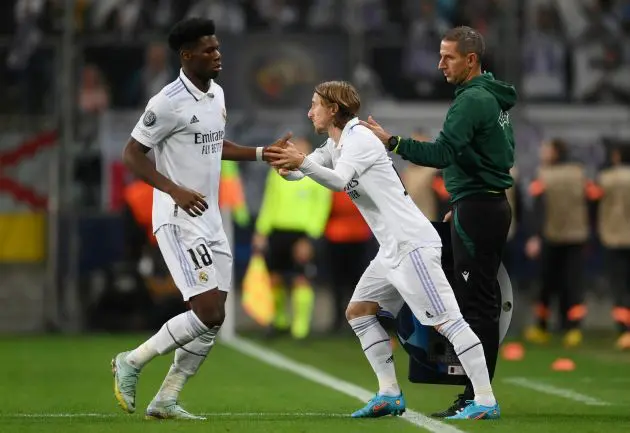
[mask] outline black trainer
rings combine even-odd
[[[456,414],[466,406],[466,399],[463,394],[459,394],[457,398],[454,402],[452,406],[447,409],[443,411],[437,412],[431,414],[432,417],[441,418],[445,418]]]

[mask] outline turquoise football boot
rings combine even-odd
[[[205,417],[194,415],[188,412],[184,409],[175,401],[167,402],[162,402],[153,400],[147,408],[145,415],[145,419],[156,420],[165,420],[169,419],[180,420],[206,420]]]
[[[494,406],[486,406],[478,404],[473,400],[466,400],[467,405],[454,415],[444,418],[449,420],[468,419],[487,420],[500,419],[500,408],[497,402]]]
[[[140,370],[129,364],[125,359],[129,352],[122,352],[115,357],[111,362],[111,366],[114,377],[114,394],[119,405],[125,412],[130,413],[135,412],[135,405],[136,389]]]
[[[375,418],[390,415],[402,415],[406,409],[405,399],[402,393],[395,397],[376,394],[364,407],[358,410],[351,415],[354,418]]]

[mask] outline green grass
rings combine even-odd
[[[355,420],[344,416],[361,406],[358,400],[257,361],[222,345],[216,346],[198,375],[187,384],[180,401],[190,412],[210,414],[207,422],[166,422],[144,421],[142,412],[159,386],[170,362],[171,357],[161,357],[146,367],[140,380],[138,392],[138,413],[131,415],[123,414],[115,405],[109,361],[116,352],[136,346],[145,336],[98,336],[52,337],[0,338],[0,367],[2,374],[0,400],[0,432],[151,432],[327,432],[399,432],[422,431],[401,419]],[[582,348],[567,353],[556,343],[545,348],[527,347],[525,360],[518,362],[501,361],[495,383],[495,391],[501,403],[503,418],[497,422],[457,422],[456,427],[466,432],[512,431],[516,433],[625,431],[630,422],[630,355],[614,352],[611,338],[598,336]],[[297,361],[312,365],[335,376],[371,390],[375,389],[376,381],[354,338],[321,338],[299,345],[285,339],[260,343]],[[411,384],[406,381],[407,356],[399,350],[396,355],[397,367],[409,408],[425,414],[446,407],[458,391],[459,387]],[[566,389],[610,403],[606,406],[593,406],[506,383],[508,377],[523,377],[536,382]],[[550,369],[551,362],[560,356],[573,358],[577,365],[576,371],[558,373]],[[88,414],[101,414],[106,416],[94,417],[54,418],[49,416],[24,417],[29,414]]]

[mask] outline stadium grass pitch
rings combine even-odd
[[[627,430],[630,420],[630,354],[613,351],[613,336],[590,336],[582,348],[567,351],[556,341],[545,347],[526,346],[525,358],[517,362],[500,361],[494,389],[501,405],[503,419],[496,421],[429,422],[423,415],[446,407],[459,391],[458,387],[411,384],[406,381],[407,357],[399,348],[396,353],[397,367],[409,409],[420,414],[414,421],[390,417],[372,420],[355,420],[347,416],[363,404],[359,399],[281,368],[271,366],[224,344],[217,345],[202,367],[200,373],[188,383],[182,394],[181,404],[192,413],[207,415],[208,421],[145,421],[143,412],[159,386],[172,358],[168,355],[157,359],[145,368],[139,382],[136,414],[126,415],[115,405],[109,363],[112,356],[139,343],[145,335],[121,336],[72,336],[0,337],[0,367],[2,374],[0,400],[0,433],[45,432],[49,433],[160,432],[261,432],[395,432],[432,431],[437,433],[486,432],[510,431],[516,433],[566,432],[583,433]],[[373,393],[377,383],[354,338],[334,338],[316,338],[305,344],[296,344],[290,340],[254,341],[263,351],[271,350],[299,363],[308,365]],[[557,357],[569,357],[576,362],[576,370],[568,372],[553,372],[550,366]]]

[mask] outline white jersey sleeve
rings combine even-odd
[[[348,165],[337,166],[334,170],[317,164],[309,155],[304,160],[301,166],[299,167],[300,171],[321,185],[335,191],[343,191],[345,186],[353,177],[355,173],[353,168]]]
[[[300,169],[303,173],[322,185],[336,191],[343,191],[345,187],[355,176],[359,177],[370,167],[375,163],[380,156],[385,153],[384,149],[380,142],[371,132],[361,130],[362,127],[356,124],[348,133],[343,136],[343,144],[340,157],[336,162],[334,170],[324,167],[316,162],[318,161],[310,155],[306,158]]]
[[[131,134],[134,139],[147,147],[152,148],[164,142],[167,138],[171,136],[178,126],[178,118],[175,114],[169,99],[160,93],[149,100],[144,113],[135,126]]]
[[[303,179],[305,176],[301,171],[297,170],[292,170],[285,176],[283,176],[285,180],[290,181],[297,181]]]

